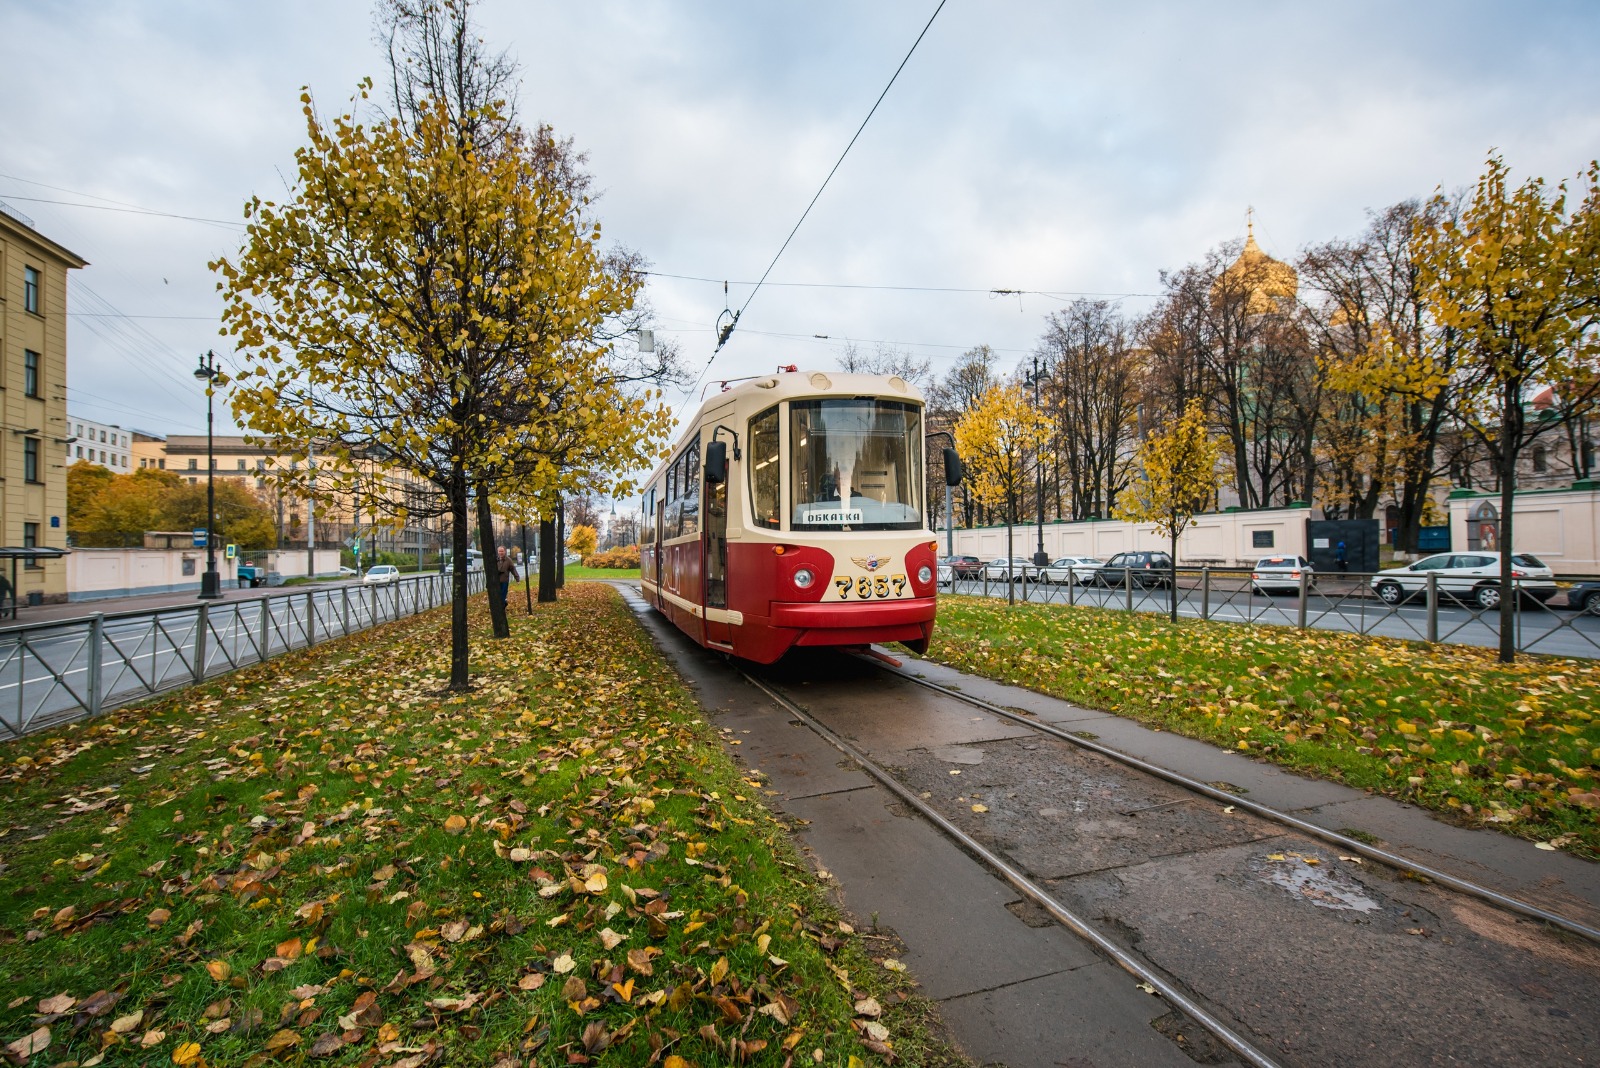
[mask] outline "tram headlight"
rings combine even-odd
[[[925,564],[918,569],[917,576],[919,583],[924,585],[929,584],[933,579],[933,572],[929,565]]]
[[[796,586],[801,589],[806,589],[812,586],[815,580],[815,573],[808,568],[803,567],[796,570],[793,574],[793,581]]]

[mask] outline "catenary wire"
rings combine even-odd
[[[948,0],[941,0],[837,160],[754,287],[719,338],[718,345],[685,395],[689,396],[699,385],[720,350],[768,276],[817,202],[850,151],[945,5]]]

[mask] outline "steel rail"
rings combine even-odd
[[[1135,978],[1145,983],[1215,1036],[1246,1063],[1257,1068],[1277,1068],[1281,1066],[1144,962],[1121,947],[1062,905],[1020,871],[949,821],[868,757],[824,726],[794,701],[736,666],[739,675],[786,711],[795,716],[822,739],[855,762],[897,798],[915,810],[968,853],[992,869],[1026,897],[1046,910],[1056,921],[1090,943]]]
[[[862,660],[892,675],[1106,757],[1118,763],[1288,827],[1339,848],[1406,873],[1422,876],[1436,883],[1599,944],[1600,930],[1585,924],[1388,851],[1371,846],[1318,825],[1223,790],[1092,740],[1076,735],[973,696],[949,688],[888,665],[874,656],[861,656]]]

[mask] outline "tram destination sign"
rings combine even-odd
[[[813,506],[803,506],[798,510],[800,522],[811,524],[860,524],[864,522],[864,513],[858,509],[843,509]]]

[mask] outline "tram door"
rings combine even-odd
[[[662,608],[665,599],[662,594],[663,586],[663,548],[665,495],[663,482],[663,491],[654,501],[653,544],[653,556],[650,579],[656,584],[655,604],[657,608]]]
[[[717,620],[712,619],[712,609],[727,609],[727,552],[726,539],[728,488],[726,480],[717,484],[706,479],[703,485],[703,565],[702,572],[705,577],[706,637],[708,641],[728,645],[732,643],[731,625],[725,619]]]

